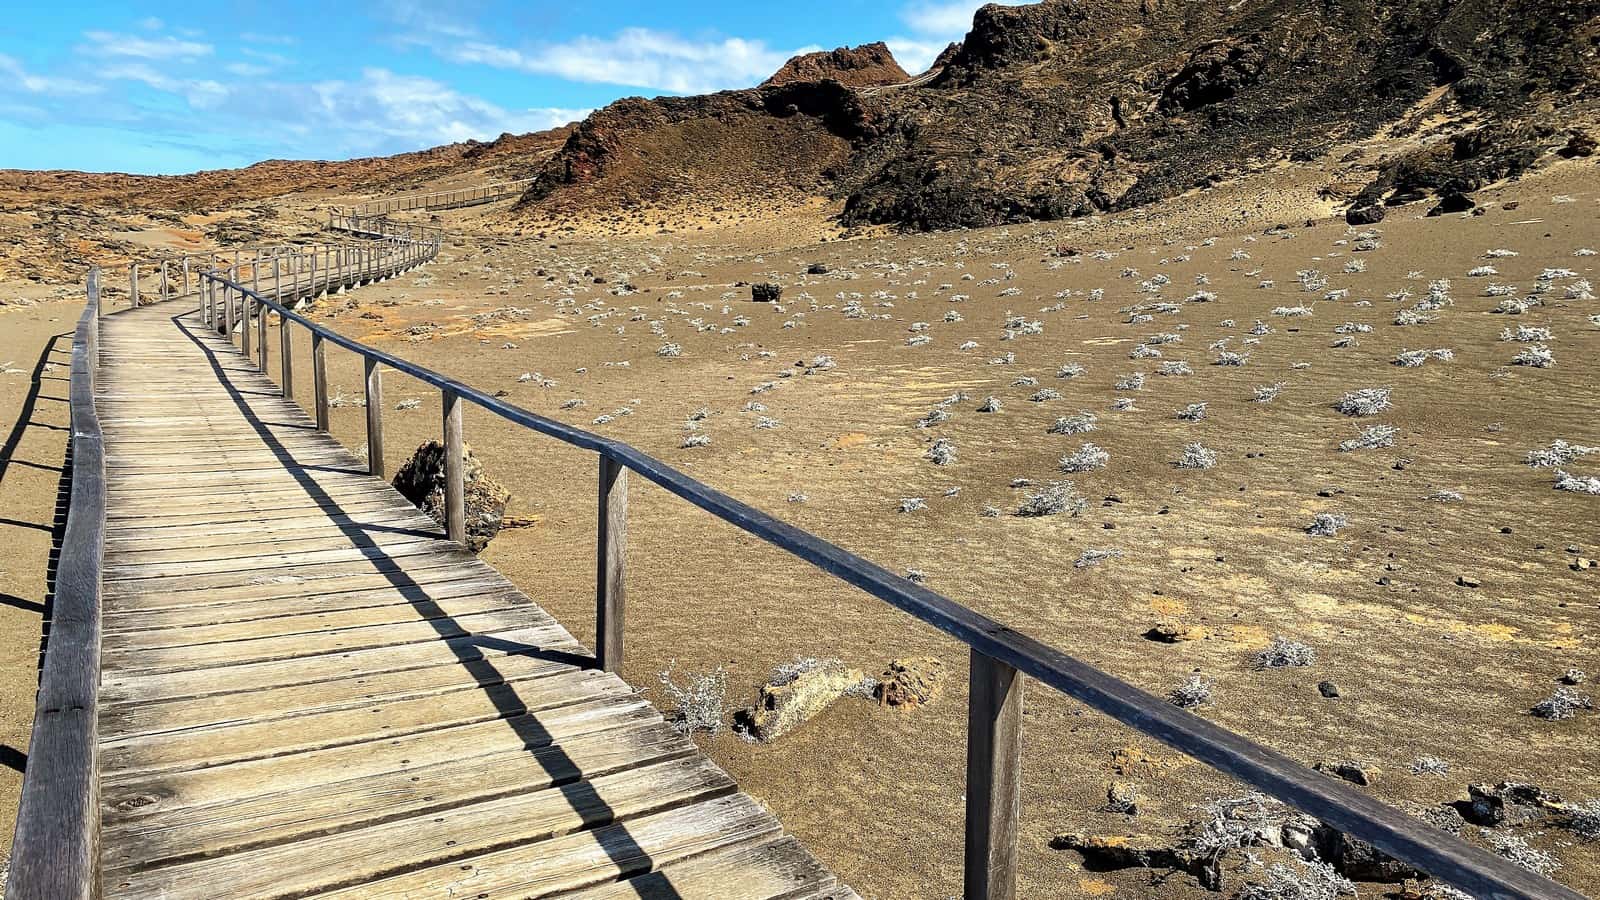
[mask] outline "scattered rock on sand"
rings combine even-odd
[[[751,286],[752,300],[758,302],[777,302],[782,297],[782,287],[774,283],[756,283]]]
[[[1175,643],[1188,641],[1203,640],[1210,637],[1210,631],[1203,626],[1194,624],[1185,624],[1168,621],[1158,623],[1144,633],[1145,637],[1151,640],[1166,643]]]
[[[1427,212],[1427,216],[1432,217],[1447,214],[1459,213],[1468,211],[1476,207],[1476,202],[1464,193],[1452,191],[1442,195],[1438,204]]]
[[[1316,771],[1331,775],[1360,786],[1369,786],[1376,783],[1380,771],[1375,767],[1351,761],[1322,761],[1315,765]]]
[[[942,661],[931,655],[893,660],[882,675],[875,693],[880,705],[913,708],[930,703],[941,694],[948,674]]]
[[[849,668],[837,660],[804,660],[805,665],[781,667],[768,682],[760,687],[756,707],[742,711],[737,718],[736,727],[763,743],[773,741],[795,729],[863,681],[864,675],[860,670]]]
[[[1382,221],[1387,213],[1382,203],[1367,203],[1353,206],[1346,212],[1346,222],[1351,225],[1366,225],[1375,224]]]
[[[469,447],[464,452],[464,469],[467,548],[475,553],[480,553],[501,530],[506,505],[511,495],[509,490],[485,474],[481,463]],[[421,445],[395,475],[393,485],[400,493],[442,525],[445,520],[445,477],[443,445],[438,441],[430,441]]]

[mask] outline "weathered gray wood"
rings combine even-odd
[[[973,649],[971,657],[966,778],[966,814],[964,868],[964,900],[1013,900],[1016,895],[1017,835],[1020,795],[1022,681],[1015,668]]]
[[[256,312],[254,301],[247,295],[239,292],[239,301],[242,325],[241,326],[240,348],[244,358],[249,359],[252,355],[252,332],[253,318]]]
[[[377,360],[369,357],[364,359],[367,438],[369,473],[380,478],[387,478],[384,459],[382,413],[383,402],[381,369]]]
[[[464,545],[467,539],[465,505],[465,449],[463,439],[463,414],[459,395],[446,387],[442,392],[442,415],[445,479],[445,498],[446,532],[449,539]]]
[[[264,374],[268,371],[268,344],[267,337],[269,308],[263,303],[251,299],[248,301],[256,307],[257,342],[258,360],[257,365],[258,371]],[[246,358],[250,354],[246,352]]]
[[[598,526],[596,592],[596,662],[605,671],[621,673],[624,655],[625,593],[627,537],[627,469],[603,453],[599,458]]]
[[[293,356],[292,333],[289,320],[283,318],[280,322],[279,336],[280,340],[280,360],[281,396],[287,400],[292,400],[294,396]]]
[[[322,335],[313,333],[312,338],[312,357],[315,417],[318,431],[324,433],[330,431],[331,415],[326,368],[325,347]]]
[[[42,670],[5,891],[6,900],[96,900],[100,895],[100,796],[98,731],[101,635],[100,588],[105,516],[103,445],[95,404],[100,318],[99,270],[91,269],[87,283],[88,301],[74,334],[70,383],[72,435],[72,479],[67,520],[56,575],[50,634]]]
[[[130,307],[137,308],[140,304],[140,286],[139,281],[138,262],[130,263]]]

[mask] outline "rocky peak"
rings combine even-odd
[[[882,41],[853,48],[847,47],[796,56],[787,62],[761,86],[766,87],[795,83],[814,82],[830,79],[851,87],[867,87],[903,83],[910,77],[894,58],[888,47]]]

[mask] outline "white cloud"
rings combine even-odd
[[[53,96],[83,95],[97,93],[100,86],[72,79],[37,75],[28,72],[19,60],[7,55],[0,54],[0,76],[4,76],[4,81],[21,89],[23,93]]]
[[[96,70],[96,75],[108,81],[131,81],[140,83],[159,91],[181,96],[195,109],[214,109],[228,99],[231,89],[216,80],[179,77],[143,63],[127,63],[104,66]]]
[[[688,94],[754,86],[775,72],[790,56],[820,48],[810,47],[787,51],[770,48],[763,41],[734,38],[696,42],[668,33],[641,28],[628,28],[609,38],[581,36],[569,41],[522,50],[482,41],[443,41],[429,43],[435,52],[451,62],[478,64],[581,82],[610,84]]]
[[[926,70],[949,43],[961,40],[970,31],[976,11],[991,2],[1010,6],[1023,5],[1037,0],[919,0],[902,8],[900,17],[915,35],[890,37],[886,42],[906,70],[914,74]]]
[[[165,36],[151,38],[103,31],[88,31],[84,35],[91,43],[85,50],[92,54],[134,58],[168,63],[176,61],[191,61],[212,55],[215,48],[210,44]]]

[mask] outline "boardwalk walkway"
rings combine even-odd
[[[107,481],[100,744],[102,877],[106,896],[143,898],[394,897],[853,897],[763,809],[618,677],[590,668],[590,655],[561,625],[490,567],[440,535],[440,529],[313,423],[224,338],[205,329],[187,304],[165,303],[120,313],[102,322],[97,396],[105,442]]]

